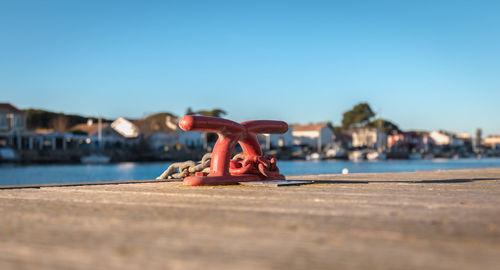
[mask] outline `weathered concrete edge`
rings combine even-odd
[[[396,181],[394,180],[386,181],[378,179],[373,179],[374,176],[387,175],[405,175],[417,173],[456,173],[461,171],[465,172],[486,170],[491,169],[500,169],[497,167],[489,167],[487,168],[457,169],[451,170],[433,170],[425,171],[403,172],[364,173],[354,173],[346,175],[340,174],[324,174],[292,175],[286,176],[286,180],[310,180],[317,184],[334,183],[367,183],[388,182],[392,182],[396,183],[400,182],[411,183],[434,182],[438,183],[443,182],[454,182],[453,180],[416,180]],[[144,180],[127,180],[105,181],[85,182],[63,183],[34,184],[22,185],[0,185],[0,190],[13,189],[35,189],[49,187],[64,187],[79,186],[102,185],[138,184],[144,183],[175,182],[182,182],[182,180],[164,180],[146,179]],[[466,177],[455,182],[470,182],[476,179],[472,178]],[[341,179],[345,177],[352,177],[356,175],[356,179]],[[359,177],[366,177],[366,179],[359,180]],[[492,180],[500,180],[500,176],[499,178],[491,179]],[[335,179],[323,179],[327,177]]]
[[[7,189],[33,189],[49,187],[63,187],[78,186],[101,185],[110,185],[129,184],[146,183],[169,182],[178,182],[182,180],[174,180],[176,181],[168,180],[151,180],[127,180],[107,181],[85,182],[63,183],[57,183],[39,184],[17,185],[10,185],[0,186],[0,190]]]

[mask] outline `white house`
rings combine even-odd
[[[0,103],[0,147],[9,147],[20,150],[23,149],[34,149],[37,142],[36,138],[37,134],[26,129],[26,117],[24,111],[21,110],[9,103]]]
[[[375,149],[375,148],[383,150],[387,148],[387,143],[388,139],[387,134],[375,128],[365,127],[361,128],[355,128],[350,131],[352,138],[352,147],[366,147]]]
[[[138,127],[130,120],[120,117],[113,122],[111,123],[111,127],[117,132],[121,135],[126,138],[136,138],[140,135],[140,131]]]
[[[184,145],[191,147],[203,147],[204,143],[203,136],[203,132],[197,131],[188,131],[190,132],[183,131],[179,129],[177,134],[178,142],[179,142]]]
[[[500,146],[500,135],[491,135],[487,137],[483,140],[483,145],[489,147],[494,148],[494,149],[498,147],[499,144]]]
[[[24,112],[20,110],[11,104],[9,103],[0,103],[0,132],[4,133],[9,132],[18,131],[22,131],[26,129],[26,118]]]
[[[352,146],[355,147],[371,147],[371,148],[375,147],[375,145],[377,141],[377,129],[373,128],[356,128],[351,131],[352,139]]]
[[[147,135],[147,140],[151,148],[155,150],[161,150],[165,149],[166,146],[170,146],[174,145],[177,141],[177,137],[176,134],[172,134],[165,132],[160,131]]]
[[[110,123],[101,123],[101,132],[100,143],[99,140],[99,124],[94,122],[90,119],[85,123],[77,124],[70,129],[70,132],[73,134],[71,139],[80,141],[83,140],[87,144],[93,147],[105,147],[103,148],[121,146],[127,144],[127,138],[115,129],[111,127]]]
[[[307,145],[313,147],[317,147],[319,151],[321,147],[322,148],[326,145],[334,141],[334,134],[333,130],[329,127],[327,123],[318,123],[316,124],[298,125],[293,125],[292,128],[293,141],[294,145]]]
[[[202,132],[185,132],[178,127],[178,121],[177,117],[164,113],[157,113],[159,114],[154,114],[142,119],[136,120],[130,123],[134,124],[149,144],[152,149],[159,150],[166,149],[178,143],[190,147],[203,147],[203,141]]]
[[[282,134],[258,134],[257,136],[259,143],[262,147],[266,149],[275,148],[289,147],[293,146],[294,138],[292,132],[293,128],[291,125],[286,132]]]
[[[460,138],[459,138],[454,134],[450,132],[442,131],[432,131],[429,135],[432,139],[436,145],[443,146],[449,146],[454,147],[463,146],[464,144],[464,139]]]
[[[170,147],[178,143],[189,147],[193,147],[197,148],[203,146],[203,141],[202,132],[194,131],[186,132],[178,129],[175,133],[171,133],[160,131],[152,133],[147,135],[146,138],[151,148],[155,150],[160,150],[167,149],[164,147]]]

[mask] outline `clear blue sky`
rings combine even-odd
[[[500,1],[313,1],[103,1],[46,1],[0,0],[0,102],[8,101],[21,108],[34,107],[63,112],[90,115],[140,117],[148,113],[168,111],[181,115],[190,107],[197,109],[223,108],[230,113],[227,117],[237,121],[252,119],[280,119],[295,123],[326,121],[341,122],[341,113],[361,101],[369,102],[382,116],[399,124],[401,128],[430,130],[441,128],[459,132],[474,132],[478,126],[487,134],[500,133]]]

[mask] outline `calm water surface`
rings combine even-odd
[[[123,163],[104,165],[35,165],[23,166],[7,164],[0,165],[0,185],[14,185],[31,184],[98,181],[119,180],[133,180],[154,179],[164,171],[171,163]],[[456,169],[500,167],[500,158],[486,158],[484,159],[467,159],[451,160],[447,159],[421,160],[395,160],[371,162],[327,161],[312,162],[308,161],[279,161],[278,164],[282,173],[286,175],[309,174],[339,174],[345,167],[351,173],[392,172],[408,172],[422,170],[439,170]]]

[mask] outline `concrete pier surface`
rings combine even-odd
[[[248,186],[187,187],[178,182],[138,183],[14,189],[0,189],[0,269],[453,269],[500,269],[500,168],[486,169],[401,173],[295,176],[286,178],[324,181],[316,184],[284,187]]]

